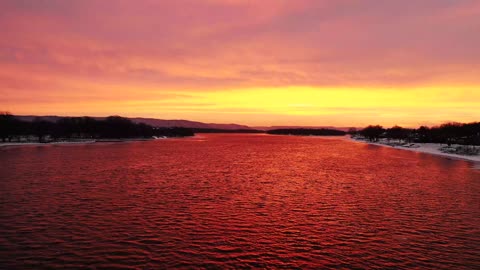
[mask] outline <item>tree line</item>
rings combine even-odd
[[[439,126],[428,128],[430,127],[422,126],[416,129],[403,128],[399,126],[395,126],[390,128],[384,128],[379,125],[371,125],[363,129],[358,132],[354,131],[349,132],[352,134],[359,134],[371,141],[377,141],[381,138],[408,141],[406,142],[429,143],[453,144],[470,145],[480,145],[480,122],[475,122],[471,123],[447,123]]]
[[[44,142],[48,139],[54,141],[64,139],[68,140],[73,139],[109,139],[132,138],[151,138],[154,136],[176,137],[193,136],[194,134],[192,130],[185,128],[158,128],[142,123],[135,123],[129,119],[118,116],[110,116],[102,120],[98,120],[91,117],[65,117],[61,118],[55,122],[45,120],[40,117],[35,118],[33,121],[22,121],[9,113],[5,112],[0,113],[0,137],[3,142],[19,141],[23,138],[34,136],[40,142]]]
[[[295,135],[310,136],[308,135],[317,136],[343,136],[347,133],[346,132],[338,130],[321,128],[322,129],[315,129],[302,128],[298,129],[276,129],[267,131],[268,134],[283,135]]]
[[[265,132],[261,130],[251,129],[226,129],[208,128],[192,128],[192,130],[196,133],[263,133]]]

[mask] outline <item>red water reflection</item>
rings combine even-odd
[[[0,268],[114,267],[147,269],[170,268],[286,267],[317,268],[323,267],[348,268],[474,268],[479,265],[480,215],[480,172],[471,168],[471,163],[352,142],[343,139],[257,135],[201,135],[194,138],[131,143],[4,148],[0,150],[1,247]]]

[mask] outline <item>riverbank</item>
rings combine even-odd
[[[136,138],[114,139],[106,139],[86,140],[64,141],[45,142],[39,143],[41,142],[0,142],[0,147],[27,146],[36,146],[59,145],[83,144],[104,143],[109,143],[126,142],[145,141],[149,141],[167,139],[167,137],[160,137],[156,138]]]
[[[363,139],[355,138],[350,137],[350,140],[357,142],[386,147],[422,153],[425,153],[440,156],[453,159],[457,159],[476,162],[480,164],[480,155],[464,155],[444,152],[440,149],[445,149],[445,144],[427,143],[422,143],[398,144],[391,143],[386,140],[382,139],[376,142],[372,142]],[[480,148],[479,146],[466,146],[469,147],[476,148]],[[452,145],[452,148],[458,147],[461,145]]]

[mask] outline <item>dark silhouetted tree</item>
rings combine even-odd
[[[44,142],[46,136],[50,136],[55,141],[61,139],[81,139],[104,138],[152,138],[152,136],[181,137],[194,135],[193,130],[186,128],[156,128],[146,124],[141,123],[137,124],[129,119],[117,116],[108,117],[103,120],[99,120],[89,117],[64,117],[55,122],[50,121],[37,117],[31,122],[19,120],[10,114],[5,112],[0,114],[0,138],[4,143],[8,138],[9,142],[14,137],[33,135],[37,137],[39,142]]]
[[[394,126],[394,127],[387,129],[386,130],[386,137],[389,138],[397,140],[404,140],[408,139],[411,132],[411,130],[403,128],[399,126]]]
[[[382,126],[378,125],[370,125],[360,131],[360,134],[368,139],[368,140],[373,141],[378,141],[378,140],[380,137],[385,131],[385,130]]]
[[[34,135],[38,137],[38,142],[44,142],[45,136],[52,134],[53,128],[55,124],[51,122],[42,119],[42,118],[36,117],[31,124],[31,129]]]
[[[12,134],[12,123],[14,119],[14,118],[10,113],[6,112],[0,112],[0,136],[3,142],[7,142],[6,141]]]

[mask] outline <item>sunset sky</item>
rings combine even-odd
[[[310,125],[361,126],[372,124],[413,126],[438,124],[449,121],[469,122],[480,120],[480,0],[456,0],[387,1],[371,0],[257,0],[174,0],[170,1],[138,0],[94,1],[88,0],[0,0],[0,110],[22,115],[34,115],[103,116],[112,115],[152,117],[164,119],[186,119],[207,122],[259,125]]]

